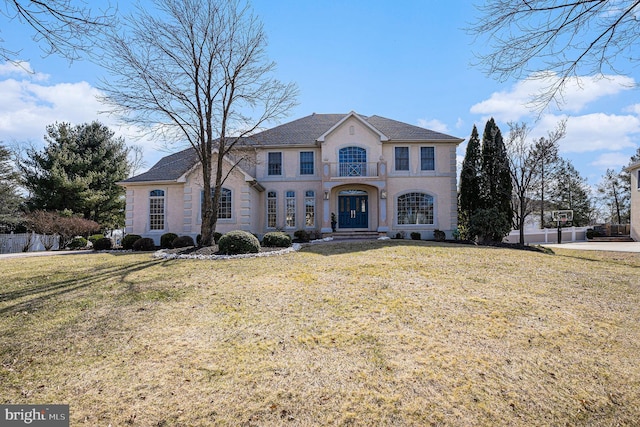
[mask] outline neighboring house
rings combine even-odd
[[[462,139],[378,116],[366,117],[353,112],[347,114],[313,114],[242,139],[242,161],[231,173],[223,186],[218,213],[217,231],[224,233],[236,229],[246,230],[260,236],[269,231],[281,230],[290,234],[301,229],[327,234],[332,232],[332,213],[337,219],[337,232],[367,231],[395,237],[399,231],[408,238],[412,232],[419,232],[424,240],[432,238],[434,230],[441,229],[449,238],[457,225],[456,148]],[[126,232],[153,238],[158,244],[161,234],[168,232],[196,237],[201,227],[201,204],[203,191],[201,169],[194,150],[190,148],[163,158],[148,171],[119,183],[126,189]],[[227,172],[236,161],[227,158]]]
[[[627,168],[630,174],[630,187],[631,191],[630,204],[631,213],[630,218],[630,236],[635,241],[640,241],[640,162],[635,162]]]

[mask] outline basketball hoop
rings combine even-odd
[[[573,221],[573,210],[559,210],[557,211],[552,211],[552,219],[557,222],[558,241],[559,245],[562,241],[562,228],[569,222]]]

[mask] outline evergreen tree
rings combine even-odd
[[[45,138],[47,145],[41,153],[32,148],[27,151],[27,157],[21,163],[25,186],[31,192],[28,207],[32,210],[36,209],[61,211],[68,210],[108,227],[115,227],[123,223],[124,204],[123,189],[115,183],[127,178],[131,166],[127,158],[129,151],[122,138],[116,138],[111,130],[98,122],[91,123],[74,126],[67,123],[58,123],[48,126]]]
[[[20,210],[22,199],[18,192],[18,175],[11,163],[11,152],[0,144],[0,233],[7,232],[13,230],[20,221]]]
[[[607,219],[610,223],[621,224],[628,223],[630,216],[630,193],[625,192],[629,185],[625,186],[624,179],[620,173],[616,173],[614,169],[608,169],[598,185],[597,190],[601,199],[607,208]]]
[[[465,157],[462,166],[460,180],[458,218],[459,225],[463,232],[468,229],[470,219],[473,213],[481,206],[480,191],[481,176],[480,175],[481,161],[480,140],[476,126],[474,125],[472,131],[466,150]]]
[[[595,211],[591,191],[586,179],[582,177],[569,160],[558,158],[558,166],[555,170],[551,178],[552,184],[549,191],[549,201],[551,206],[556,210],[573,210],[573,225],[580,227],[589,225],[594,219]]]
[[[492,117],[486,124],[482,141],[481,164],[481,186],[480,190],[481,200],[481,205],[483,209],[490,209],[495,208],[508,224],[512,224],[513,213],[511,204],[512,190],[511,174],[509,168],[509,163],[506,150],[501,132]],[[505,234],[501,231],[496,230],[491,239],[495,241],[501,241]]]

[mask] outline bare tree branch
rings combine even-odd
[[[640,11],[640,0],[491,0],[478,7],[481,17],[467,30],[479,39],[488,40],[489,51],[477,53],[478,63],[487,73],[502,81],[512,78],[535,78],[548,79],[546,88],[532,101],[537,108],[544,109],[552,100],[561,105],[563,91],[569,81],[582,75],[592,75],[603,76],[607,73],[624,74],[616,67],[616,60],[635,62],[639,60],[637,46],[640,33],[638,18]]]

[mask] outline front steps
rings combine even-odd
[[[374,231],[340,231],[336,232],[330,233],[325,236],[331,237],[335,240],[373,240],[378,239],[378,237],[386,235],[386,233],[381,233]]]

